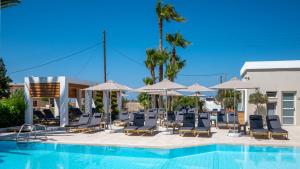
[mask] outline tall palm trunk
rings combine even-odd
[[[174,66],[176,61],[176,48],[174,45],[172,51],[172,55],[171,62],[172,66]]]
[[[158,22],[159,26],[159,50],[162,51],[163,45],[163,23],[162,18],[159,18],[159,24]]]
[[[159,26],[159,49],[161,53],[163,49],[163,23],[162,18],[159,18],[159,24],[158,22]],[[164,64],[163,63],[159,65],[159,81],[162,81],[163,79],[163,73],[164,67],[163,69]]]
[[[153,82],[154,85],[156,79],[155,78],[155,73],[154,68],[150,68],[152,69],[150,71]]]

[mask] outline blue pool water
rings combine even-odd
[[[300,148],[290,147],[281,148],[277,147],[249,146],[225,145],[211,145],[185,148],[171,149],[128,148],[122,147],[92,146],[61,144],[35,143],[23,144],[17,144],[14,142],[4,141],[0,141],[0,169],[89,169],[242,169],[300,169]]]

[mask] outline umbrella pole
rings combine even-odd
[[[111,123],[112,119],[112,115],[111,106],[111,96],[112,94],[110,90],[109,95],[109,109],[110,123],[110,129],[112,129]]]
[[[236,91],[234,88],[234,132],[235,132],[236,118]]]
[[[168,112],[167,108],[168,108],[168,101],[167,94],[167,90],[165,90],[166,102],[166,113],[167,111]],[[166,115],[166,116],[168,120],[168,113]]]
[[[199,105],[198,101],[199,103],[198,99],[199,101],[198,92],[196,92],[196,109],[197,111],[199,106],[198,103]],[[195,112],[198,113],[198,112],[199,111]]]

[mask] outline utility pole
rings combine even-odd
[[[104,30],[103,33],[103,52],[104,66],[104,82],[108,81],[107,80],[106,73],[106,35],[105,37],[106,34]]]

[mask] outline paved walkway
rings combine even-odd
[[[220,129],[212,128],[213,134],[211,138],[204,137],[196,137],[188,136],[182,137],[177,134],[171,135],[164,132],[160,132],[153,136],[140,136],[132,135],[128,136],[121,132],[123,130],[119,130],[115,133],[102,132],[92,133],[94,134],[78,133],[54,132],[49,134],[48,138],[48,142],[63,143],[79,144],[100,145],[120,146],[139,147],[164,148],[186,147],[191,146],[211,144],[233,144],[256,145],[261,145],[284,146],[300,146],[300,127],[293,126],[285,127],[285,129],[289,131],[289,140],[284,140],[276,139],[272,138],[271,140],[261,138],[261,139],[250,138],[249,136],[235,137],[231,137],[227,136],[228,130],[224,129]],[[15,134],[9,133],[0,133],[0,140],[11,140],[15,138]],[[162,131],[166,129],[160,129]]]

